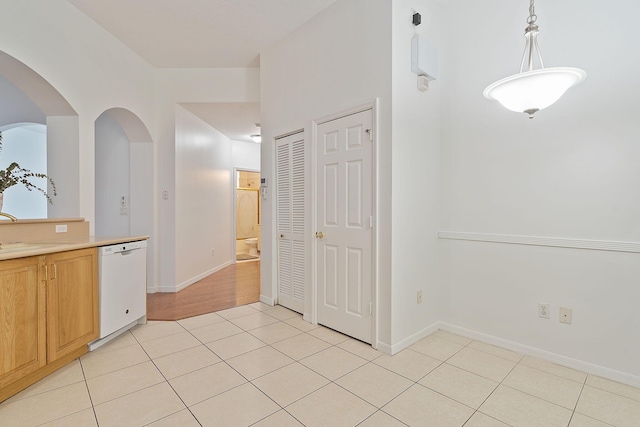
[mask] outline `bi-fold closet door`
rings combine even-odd
[[[300,132],[276,140],[276,163],[277,257],[278,279],[278,304],[300,313],[304,313],[305,286],[307,282],[306,239],[305,196],[305,148],[304,133]]]

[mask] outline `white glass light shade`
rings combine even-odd
[[[512,111],[519,112],[526,112],[531,115],[536,111],[541,110],[555,103],[569,88],[582,82],[586,78],[586,73],[580,69],[568,67],[556,67],[554,68],[545,68],[524,72],[507,77],[496,82],[487,87],[483,93],[486,98],[499,101],[503,106]]]
[[[259,134],[255,134],[257,135],[250,135],[250,138],[256,143],[261,143],[261,135]]]

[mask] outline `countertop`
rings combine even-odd
[[[149,236],[129,236],[125,237],[91,237],[84,239],[78,239],[74,241],[48,242],[10,243],[6,243],[0,246],[0,261],[25,257],[43,255],[51,253],[103,246],[149,239]]]
[[[0,218],[0,226],[5,225],[28,224],[58,223],[83,222],[86,220],[83,218],[53,218],[31,219],[20,219],[15,222],[9,220],[5,218]]]

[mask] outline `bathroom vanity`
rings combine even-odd
[[[146,240],[148,236],[114,238],[92,238],[88,236],[88,224],[82,219],[22,221],[15,223],[0,222],[0,240],[5,242],[0,247],[0,402],[13,395],[87,352],[87,344],[100,336],[98,269],[98,247],[115,244]]]

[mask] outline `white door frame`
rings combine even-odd
[[[232,222],[231,220],[232,228],[232,256],[233,264],[237,263],[237,259],[236,252],[237,248],[236,229],[236,214],[237,216],[236,207],[237,200],[236,191],[236,179],[238,171],[243,171],[250,172],[261,173],[261,169],[257,169],[238,167],[233,167],[232,186],[232,204],[231,202],[232,210]]]
[[[317,149],[318,143],[317,128],[321,124],[347,116],[370,110],[372,111],[372,122],[373,136],[372,147],[373,151],[372,168],[372,210],[374,219],[373,224],[372,249],[372,314],[371,318],[372,324],[372,347],[377,350],[378,336],[377,318],[378,306],[378,261],[379,257],[377,244],[379,231],[378,224],[378,166],[378,117],[379,101],[377,98],[369,102],[357,107],[311,121],[311,181],[312,185],[311,206],[311,219],[312,227],[310,231],[313,244],[311,244],[311,290],[310,295],[311,299],[310,310],[312,323],[317,325],[317,287],[317,246],[315,242],[315,233],[318,229],[318,219],[316,202],[317,198]]]

